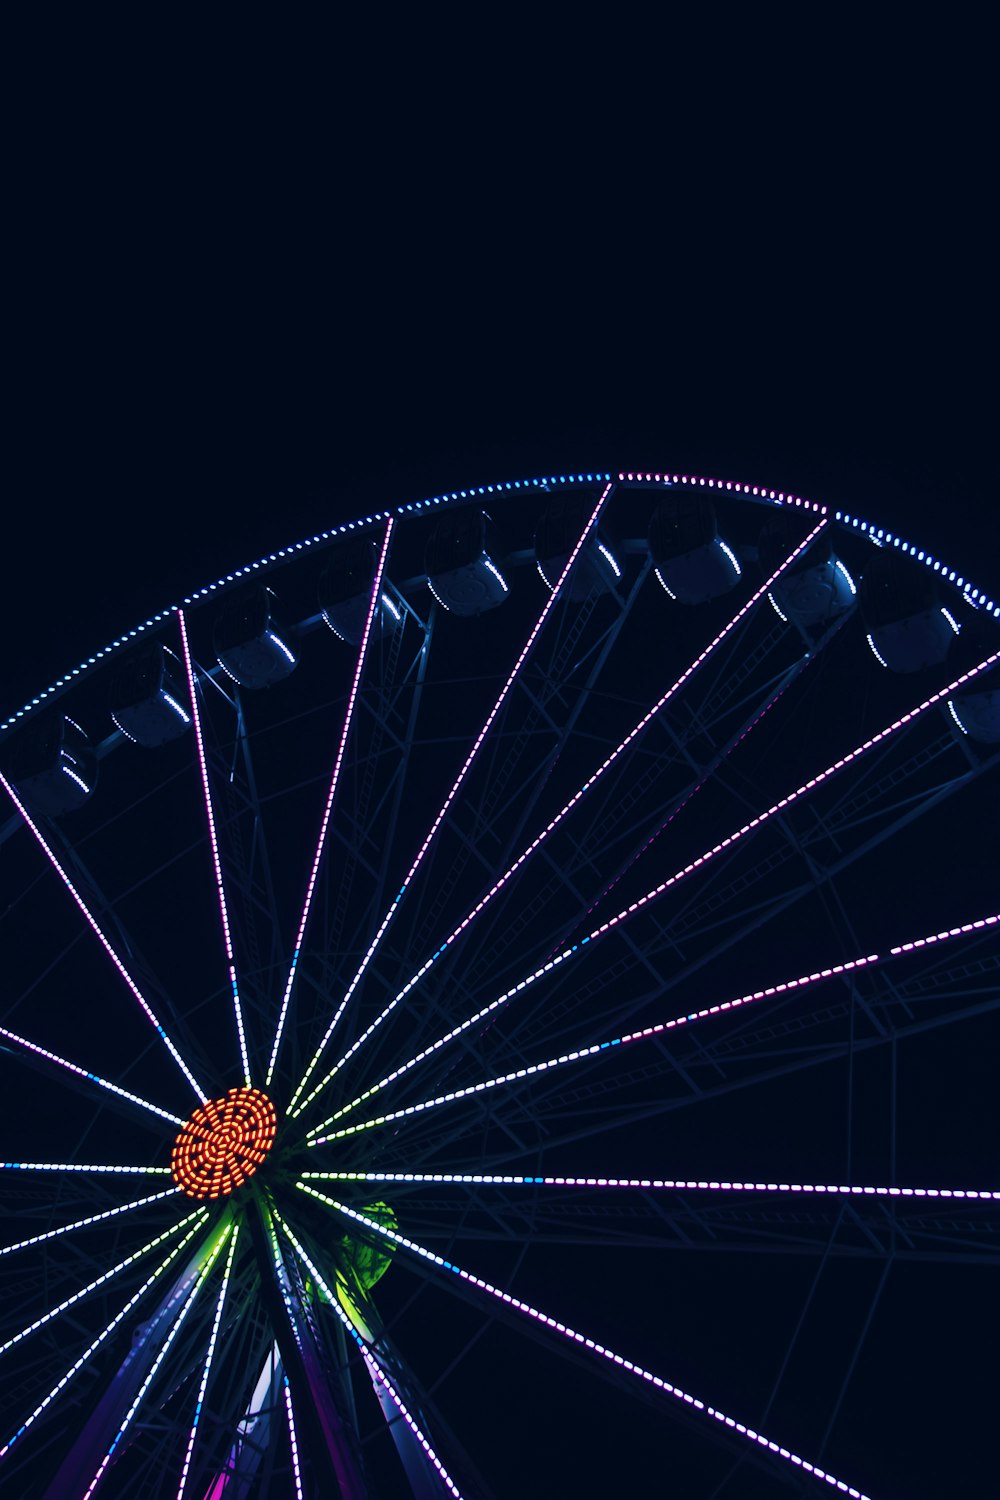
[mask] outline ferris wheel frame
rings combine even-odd
[[[508,1325],[604,1380],[613,1394],[670,1413],[713,1453],[712,1495],[735,1483],[867,1496],[866,1480],[826,1467],[842,1436],[837,1424],[894,1264],[994,1263],[988,1183],[900,1176],[898,1052],[963,1020],[980,1040],[989,1034],[998,915],[967,871],[888,920],[875,895],[914,864],[925,828],[955,827],[955,850],[973,850],[978,820],[952,814],[994,775],[1000,752],[962,720],[1000,660],[1000,604],[927,552],[872,523],[780,491],[677,474],[592,473],[489,485],[390,508],[270,554],[146,620],[70,671],[0,725],[0,750],[65,702],[95,715],[96,684],[147,640],[174,653],[187,697],[167,694],[182,725],[163,786],[130,765],[114,812],[103,822],[89,761],[57,766],[85,793],[75,811],[49,814],[14,775],[1,774],[11,809],[0,842],[27,855],[28,934],[44,880],[64,907],[50,956],[18,959],[0,1038],[8,1063],[85,1090],[66,1159],[3,1162],[14,1180],[59,1181],[13,1204],[30,1231],[0,1249],[7,1267],[22,1254],[39,1270],[26,1284],[28,1320],[0,1337],[0,1354],[49,1341],[25,1374],[32,1396],[0,1454],[46,1500],[155,1481],[165,1494],[368,1494],[376,1428],[357,1408],[366,1385],[397,1456],[376,1461],[421,1495],[489,1493],[489,1480],[434,1394]],[[586,1325],[586,1316],[520,1290],[533,1261],[548,1286],[564,1249],[602,1268],[644,1253],[805,1260],[765,1414],[770,1414],[831,1260],[877,1266],[811,1455],[702,1384]],[[319,669],[290,712],[279,705],[331,618],[297,604],[287,630],[266,619],[261,656],[215,647],[220,607],[260,580],[296,600],[317,584],[319,558],[353,535],[372,548],[372,575],[326,702]],[[745,1096],[809,1106],[796,1080],[847,1069],[844,1173],[793,1177],[728,1135]],[[940,590],[942,657],[921,671],[892,672],[858,617],[855,574],[864,551],[894,554]],[[637,521],[673,495],[712,501],[725,553],[702,600],[680,598]],[[58,1047],[49,1032],[74,1030],[64,981],[78,964],[93,994],[114,983],[136,1002],[105,1074],[84,1054],[101,1032]],[[511,534],[486,573],[421,569],[436,518],[489,508]],[[780,587],[827,543],[841,578],[817,619],[796,619]],[[582,495],[586,523],[555,565],[532,550],[532,530],[547,503]],[[405,1335],[434,1343],[433,1301],[459,1298],[461,1339],[428,1384],[405,1349]],[[164,1137],[154,1164],[88,1158],[88,1144],[114,1141],[120,1112]],[[224,1142],[202,1179],[177,1169],[179,1142],[216,1107]],[[746,1165],[708,1164],[701,1137],[677,1126],[695,1103]],[[225,1091],[273,1095],[278,1135],[264,1146]],[[883,1175],[870,1180],[868,1085],[881,1067]],[[183,938],[163,939],[164,918],[199,860],[199,885]],[[80,1374],[92,1397],[72,1442],[54,1435],[52,1413],[84,1405],[70,1385]],[[119,726],[94,748],[104,781],[132,749]],[[160,852],[145,844],[178,802],[191,823]],[[753,538],[776,515],[789,529],[770,568]],[[654,1124],[700,1159],[665,1171]],[[161,1177],[130,1209],[117,1179]],[[59,1370],[61,1328],[89,1333]],[[281,870],[294,866],[295,912],[280,903]],[[295,861],[287,838],[312,823],[307,855]],[[268,658],[268,694],[239,678]],[[826,701],[864,679],[864,704]],[[820,1320],[820,1343],[835,1340],[836,1302]],[[733,547],[721,535],[734,514],[748,519]],[[132,1211],[152,1237],[129,1249]],[[170,1105],[144,1094],[165,1071]],[[199,970],[184,992],[185,942]],[[114,843],[134,825],[138,849]]]

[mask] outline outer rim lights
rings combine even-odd
[[[251,1087],[232,1087],[222,1099],[207,1101],[195,1110],[176,1138],[171,1157],[171,1171],[175,1182],[186,1195],[196,1199],[219,1198],[227,1195],[247,1181],[265,1160],[275,1140],[277,1117],[274,1105],[263,1091]]]

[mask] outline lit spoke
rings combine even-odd
[[[424,1058],[475,1025],[596,939],[611,931],[693,873],[703,868],[716,856],[729,849],[846,767],[858,761],[878,745],[936,705],[946,701],[960,688],[1000,660],[998,652],[993,654],[906,713],[771,806],[580,939],[554,956],[514,986],[396,1070],[311,1132],[321,1129],[333,1119],[340,1117]],[[324,1084],[334,1075],[335,1069],[324,1079]],[[337,1067],[349,1057],[349,1052]]]
[[[824,1195],[830,1197],[876,1197],[1000,1201],[1000,1190],[869,1185],[855,1185],[697,1179],[685,1179],[578,1176],[546,1176],[478,1173],[440,1173],[309,1171],[301,1174],[301,1181],[348,1181],[361,1182],[585,1188],[759,1194]]]
[[[407,1424],[427,1458],[450,1493],[458,1500],[462,1500],[461,1493],[425,1435],[376,1359],[370,1347],[341,1306],[339,1298],[331,1290],[321,1273],[284,1220],[277,1216],[283,1231],[316,1283],[325,1299],[337,1314],[347,1331],[357,1344],[375,1385],[381,1385]]]
[[[375,615],[379,605],[382,580],[394,524],[391,518],[387,524],[383,543],[376,570],[340,739],[316,848],[284,992],[265,1082],[267,1087],[271,1085],[297,967],[307,925],[345,751]]]
[[[101,1462],[81,1500],[87,1500],[94,1493],[122,1438],[127,1430],[181,1327],[229,1234],[231,1226],[227,1226],[209,1253],[208,1257],[187,1297],[147,1375],[129,1408],[110,1447]]]
[[[178,608],[177,612],[194,726],[197,750],[206,809],[209,837],[221,916],[222,927],[234,1007],[240,1052],[246,1085],[250,1086],[251,1078],[241,1001],[238,987],[233,948],[211,794],[194,670],[189,644],[185,617],[182,609]]]
[[[371,1218],[301,1183],[300,1189],[382,1238],[404,1248],[427,1263],[435,1266],[585,1350],[705,1415],[751,1442],[856,1500],[870,1500],[863,1493],[762,1434],[693,1396],[670,1382],[518,1298]]]
[[[584,543],[595,524],[613,485],[610,481],[605,487],[553,590],[549,595],[529,636],[473,744],[453,785],[435,818],[396,896],[389,907],[352,980],[322,1040],[292,1098],[288,1114],[293,1117],[301,1111],[308,1100],[296,1105],[353,993],[363,976],[442,822],[459,791],[481,747],[522,667],[527,659],[550,611],[553,607]]]
[[[1,1461],[10,1449],[65,1388],[101,1345],[130,1313],[191,1240],[207,1222],[208,1214],[201,1212],[185,1237],[170,1252],[146,1281],[125,1304],[112,1320],[67,1371],[0,1450]]]
[[[302,1104],[303,1109],[325,1087],[451,946],[569,814],[594,787],[605,773],[637,739],[674,696],[684,687],[739,624],[767,594],[784,571],[809,548],[828,523],[824,520],[818,524],[744,604],[709,644],[694,660],[545,827],[526,847],[510,867],[469,911],[454,930],[360,1035]],[[466,1025],[475,1024],[473,1017]]]
[[[296,1500],[302,1500],[304,1495],[293,1406],[290,1387],[287,1375],[283,1375],[284,1394],[288,1424]]]
[[[177,1187],[172,1187],[127,1204],[79,1219],[73,1222],[0,1248],[0,1256],[7,1255],[123,1214],[175,1195],[182,1191]]]
[[[803,989],[828,979],[875,966],[934,944],[974,934],[1000,923],[1000,914],[994,914],[897,945],[883,952],[863,955],[721,1002],[688,1013],[611,1039],[588,1045],[378,1116],[356,1125],[343,1127],[326,1135],[318,1134],[354,1106],[347,1106],[309,1133],[308,1144],[317,1146],[450,1103],[478,1095],[502,1086],[546,1073],[574,1062],[587,1060],[613,1048],[658,1036],[694,1022]],[[516,993],[520,986],[500,997],[480,1014],[485,1015]],[[538,973],[547,971],[559,960],[555,960]]]
[[[26,808],[1,771],[0,781],[57,873],[60,877],[87,922],[97,937],[150,1022],[158,1033],[200,1100],[204,1101],[208,1097],[195,1078],[115,950]]]
[[[25,1338],[74,1305],[99,1287],[106,1284],[126,1269],[201,1215],[202,1210],[196,1210],[122,1260],[116,1265],[42,1315],[35,1319],[16,1334],[0,1345],[1,1356]]]
[[[170,1175],[170,1167],[162,1167],[133,1165],[15,1162],[0,1162],[0,1170],[44,1171],[57,1172],[102,1173],[132,1175]]]
[[[202,1372],[201,1381],[196,1402],[194,1418],[190,1432],[176,1500],[182,1500],[187,1483],[199,1423],[213,1360],[239,1233],[238,1223],[233,1229],[229,1242],[229,1249]]]
[[[0,1025],[0,1036],[71,1072],[72,1073],[116,1094],[120,1097],[149,1111],[170,1122],[181,1126],[184,1122],[182,1118],[151,1103],[94,1073],[73,1063],[8,1029]]]

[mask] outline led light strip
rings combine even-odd
[[[396,896],[389,907],[352,980],[339,1007],[291,1100],[288,1113],[294,1118],[324,1085],[320,1084],[302,1103],[295,1107],[328,1042],[336,1023],[365,972],[388,926],[475,759],[506,698],[531,650],[586,540],[598,518],[612,487],[610,481],[605,487],[582,533],[565,564],[556,587],[548,597],[502,689],[479,732],[452,787],[435,818]]]
[[[323,1295],[357,1345],[373,1378],[383,1386],[416,1439],[425,1455],[450,1493],[458,1500],[463,1500],[461,1493],[424,1433],[379,1364],[367,1342],[363,1339],[329,1287],[316,1266],[287,1224],[276,1214],[283,1231],[301,1260],[318,1285]]]
[[[119,957],[24,805],[5,776],[0,771],[0,782],[71,895],[85,919],[97,937],[128,987],[198,1096],[203,1101],[207,1097]]]
[[[724,851],[761,826],[776,814],[785,810],[807,793],[867,753],[877,745],[935,705],[950,698],[956,689],[979,675],[1000,660],[1000,652],[996,652],[909,711],[757,816],[649,891],[575,943],[554,956],[459,1027],[452,1030],[421,1054],[425,1056],[495,1010],[596,939],[608,932]],[[309,1136],[314,1134],[359,1102],[355,1101],[310,1131]],[[387,1082],[407,1069],[408,1063],[381,1083]]]
[[[994,914],[894,946],[882,954],[874,953],[857,957],[721,1002],[688,1013],[614,1038],[580,1048],[370,1119],[357,1125],[344,1127],[325,1136],[318,1134],[341,1116],[333,1116],[309,1133],[307,1144],[317,1146],[452,1102],[476,1095],[505,1084],[543,1073],[573,1062],[588,1059],[612,1048],[657,1036],[685,1025],[800,989],[833,977],[866,968],[937,943],[972,934],[1000,923],[1000,914]],[[522,986],[516,986],[491,1004],[493,1009],[503,1003]],[[561,958],[548,963],[538,974],[554,967]],[[537,974],[520,983],[526,986]]]
[[[199,1217],[200,1211],[196,1210],[165,1231],[91,1282],[30,1323],[0,1346],[1,1355],[99,1287],[104,1285],[154,1248]]]
[[[581,1347],[615,1365],[736,1432],[751,1442],[783,1459],[855,1500],[871,1500],[862,1492],[716,1408],[705,1403],[676,1386],[543,1312],[398,1233],[316,1190],[299,1183],[300,1190],[381,1236],[403,1247],[427,1262],[435,1265]]]
[[[297,967],[306,929],[346,747],[376,611],[379,606],[382,581],[395,522],[391,518],[386,526],[383,542],[376,569],[355,669],[316,848],[280,1010],[278,1022],[265,1080],[267,1088],[271,1085]],[[340,1018],[336,1015],[333,1024]]]
[[[657,702],[640,720],[584,784],[532,841],[393,999],[359,1036],[303,1104],[302,1109],[324,1088],[465,930],[608,770],[709,658],[756,605],[778,578],[808,548],[828,523],[822,520],[754,593]],[[399,1069],[360,1097],[368,1097],[405,1069]],[[472,1017],[463,1027],[449,1034],[449,1039],[475,1023],[478,1017]]]
[[[239,1225],[235,1224],[229,1240],[229,1249],[203,1367],[201,1381],[196,1402],[193,1423],[190,1431],[177,1494],[177,1500],[182,1500],[186,1487],[199,1423],[214,1355],[239,1232]]]
[[[174,1196],[180,1192],[180,1188],[172,1187],[124,1205],[82,1218],[58,1228],[50,1230],[0,1248],[1,1257],[105,1220],[132,1211],[168,1197]]]
[[[287,1374],[283,1374],[284,1397],[288,1422],[294,1484],[295,1488],[296,1500],[303,1500],[304,1495],[300,1465],[297,1437],[290,1386]]]
[[[125,1304],[112,1320],[67,1371],[0,1450],[0,1461],[46,1409],[102,1344],[128,1315],[191,1240],[207,1222],[209,1216],[202,1212],[188,1233],[160,1264],[146,1281]]]
[[[509,998],[509,993],[491,1002],[485,1007],[454,1027],[357,1096],[341,1107],[320,1126],[307,1133],[312,1135],[349,1113],[454,1039],[478,1024],[487,1016],[505,1004]],[[618,883],[627,871],[645,852],[700,789],[705,780],[691,787],[665,821],[634,854],[629,862],[588,907],[588,914]],[[735,743],[742,741],[773,706],[787,689],[791,678],[786,678],[749,723],[741,731]],[[707,776],[730,752],[733,745],[727,745],[704,770]]]
[[[179,607],[176,612],[179,625],[201,776],[216,883],[240,1049],[246,1085],[251,1086],[251,1075],[235,963],[208,773],[194,671],[183,610]]]
[[[121,1165],[57,1163],[11,1162],[0,1162],[0,1170],[50,1171],[65,1172],[88,1172],[122,1174],[169,1175],[170,1167]]]
[[[362,529],[392,515],[401,516],[480,496],[545,489],[553,485],[568,486],[608,482],[613,476],[607,473],[581,473],[492,483],[403,504],[356,521],[349,522],[283,548],[222,577],[183,599],[183,605],[192,605],[256,572],[355,529]],[[746,483],[671,473],[620,473],[617,480],[642,485],[676,485],[705,488],[751,497],[780,506],[801,508],[826,515],[828,507],[792,494]],[[884,541],[905,552],[955,585],[972,605],[1000,618],[1000,605],[930,555],[889,532],[837,510],[834,518],[848,528],[859,529],[880,546]],[[74,667],[0,723],[1,733],[104,660],[160,623],[169,619],[178,606],[171,605],[117,638]]]
[[[71,1072],[80,1077],[88,1080],[130,1102],[137,1105],[170,1122],[181,1125],[185,1122],[181,1118],[151,1103],[92,1072],[73,1063],[8,1029],[0,1025],[0,1036]]]
[[[170,1348],[226,1240],[230,1234],[231,1226],[227,1226],[212,1249],[167,1336],[147,1375],[126,1414],[116,1435],[81,1500],[90,1500],[111,1460],[118,1445],[128,1428]]]
[[[513,1175],[507,1174],[307,1171],[301,1174],[301,1182],[319,1180],[399,1183],[552,1187],[780,1194],[819,1195],[849,1197],[891,1197],[921,1199],[954,1199],[1000,1201],[1000,1190],[947,1188],[925,1188],[879,1185],[850,1185],[771,1182],[752,1182],[706,1179],[680,1179]]]

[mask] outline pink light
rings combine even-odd
[[[435,952],[360,1035],[303,1104],[302,1109],[321,1091],[401,1002],[440,957],[468,927],[593,787],[620,756],[644,731],[665,706],[697,672],[737,626],[769,591],[780,576],[812,543],[828,524],[823,519],[746,601],[731,619],[644,716],[565,805],[527,846],[509,868],[466,915]],[[370,1090],[362,1097],[368,1097],[406,1068],[401,1068]],[[476,1022],[479,1017],[472,1017],[463,1026],[449,1033],[450,1040]],[[413,1063],[427,1055],[425,1050]]]
[[[726,1426],[760,1446],[806,1471],[856,1500],[871,1500],[863,1493],[770,1439],[641,1366],[509,1293],[449,1261],[384,1225],[301,1183],[301,1190],[379,1235],[408,1250],[428,1263],[433,1264],[589,1352],[614,1364],[655,1388]]]
[[[97,922],[77,889],[66,873],[58,859],[5,776],[0,771],[0,781],[27,825],[93,931],[150,1022],[163,1040],[175,1061],[202,1102],[208,1097],[200,1086]]]
[[[240,1049],[246,1085],[250,1086],[251,1078],[241,1003],[239,994],[219,850],[216,831],[193,664],[190,651],[184,612],[179,606],[177,612],[190,699],[203,790],[205,802],[213,865],[215,876]]]
[[[941,932],[900,944],[883,954],[873,953],[836,963],[790,979],[604,1041],[591,1044],[400,1109],[324,1135],[319,1134],[424,1057],[436,1051],[470,1023],[463,1023],[417,1056],[311,1130],[307,1136],[308,1145],[317,1146],[449,1103],[464,1099],[522,1079],[548,1072],[570,1063],[592,1058],[613,1048],[648,1039],[689,1024],[808,987],[828,979],[876,965],[928,945],[968,935],[1000,922],[1000,913],[962,924]],[[477,1023],[579,949],[575,946],[547,963],[478,1012],[473,1019]]]
[[[375,575],[340,739],[299,925],[266,1076],[266,1086],[270,1088],[288,1009],[298,961],[303,942],[344,756],[374,618],[379,603],[382,580],[395,521],[390,518],[387,524]],[[339,1018],[339,1011],[331,1024],[331,1031]]]
[[[183,1125],[183,1119],[153,1104],[109,1081],[73,1063],[8,1029],[0,1025],[0,1035],[8,1040],[13,1042],[80,1077],[86,1079],[147,1110],[170,1122]]]
[[[525,643],[493,707],[490,711],[453,785],[435,818],[397,894],[386,913],[373,940],[369,946],[337,1012],[293,1096],[288,1113],[293,1117],[302,1111],[329,1080],[325,1078],[298,1107],[294,1107],[318,1062],[336,1023],[367,968],[388,926],[475,759],[484,740],[531,650],[551,609],[555,603],[583,545],[596,522],[613,485],[610,481],[604,488],[592,513]]]

